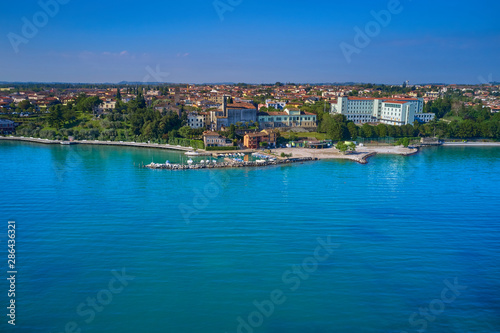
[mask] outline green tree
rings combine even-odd
[[[370,138],[374,137],[374,132],[372,126],[366,123],[364,125],[363,123],[361,130],[362,128],[363,136],[366,138]]]
[[[407,137],[403,138],[402,138],[397,141],[397,145],[403,145],[404,147],[408,147],[410,143],[410,139]]]
[[[328,128],[327,135],[328,138],[335,141],[344,140],[350,137],[349,131],[347,130],[347,126],[343,123],[333,122],[333,124]]]
[[[352,140],[356,140],[358,136],[358,128],[353,122],[349,122],[347,125],[347,128],[349,132],[350,136],[350,137]]]
[[[376,130],[377,132],[379,137],[384,137],[388,136],[387,127],[385,124],[379,124],[376,126]]]
[[[24,111],[28,110],[28,109],[33,106],[32,105],[29,100],[24,100],[20,102],[19,101],[18,108]]]
[[[297,134],[292,132],[293,133],[290,133],[289,137],[289,141],[298,141],[299,138],[298,138]]]
[[[47,117],[47,120],[50,126],[59,129],[64,124],[64,120],[62,107],[61,105],[57,105],[50,108],[49,113]]]
[[[192,134],[192,130],[189,126],[185,126],[179,129],[179,135],[180,135],[185,138],[190,138],[190,137]]]
[[[348,148],[344,141],[339,141],[336,146],[336,149],[340,151],[341,153],[345,153],[348,149]]]

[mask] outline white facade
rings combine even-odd
[[[332,108],[331,113],[339,114],[343,114],[350,121],[360,124],[377,121],[377,117],[379,105],[379,100],[367,98],[355,98],[341,97],[337,99],[337,104],[332,104]]]
[[[415,116],[415,120],[416,120],[422,123],[427,123],[435,119],[435,114],[433,113],[416,113]]]
[[[380,122],[384,124],[400,126],[408,124],[413,124],[417,107],[416,103],[406,102],[391,101],[389,102],[383,102],[381,115]]]
[[[205,123],[205,116],[203,115],[198,114],[194,113],[190,113],[189,115],[188,113],[187,122],[188,126],[194,129],[203,128],[205,128],[206,124]]]
[[[332,104],[331,113],[336,114],[343,114],[348,120],[358,124],[377,122],[399,126],[407,124],[411,124],[417,119],[424,122],[431,121],[436,116],[433,114],[427,114],[423,113],[424,101],[422,98],[410,99],[406,98],[398,99],[383,99],[355,97],[339,97],[336,104]],[[394,105],[387,106],[392,103]]]
[[[98,108],[98,112],[101,113],[107,111],[112,110],[116,108],[116,101],[110,100],[106,100],[101,104],[100,104]]]
[[[286,107],[287,103],[283,101],[278,101],[266,100],[266,107],[269,108],[274,108],[278,110],[284,110]]]

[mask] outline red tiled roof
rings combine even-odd
[[[247,103],[234,103],[232,104],[227,104],[227,108],[231,108],[248,109],[256,109],[256,108],[253,104]]]
[[[383,99],[383,101],[418,101],[418,99],[412,98],[393,98],[389,99]]]
[[[374,100],[377,98],[365,97],[356,97],[350,96],[349,98],[348,96],[348,100]]]
[[[409,102],[407,101],[396,101],[388,100],[384,100],[384,103],[388,103],[399,104],[405,104]]]

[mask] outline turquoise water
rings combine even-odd
[[[25,143],[0,142],[0,216],[3,236],[7,233],[7,220],[15,220],[17,240],[16,327],[7,324],[6,311],[8,283],[3,277],[0,284],[1,332],[194,332],[314,332],[468,332],[500,332],[500,197],[499,188],[500,148],[450,147],[430,148],[412,157],[376,156],[366,166],[344,161],[326,161],[271,168],[204,171],[155,171],[137,167],[140,163],[180,161],[181,155],[164,151],[130,148],[71,146],[47,146]],[[1,276],[6,276],[6,238],[0,237],[2,252]],[[324,243],[337,244],[318,249],[318,238]],[[122,271],[127,275],[120,282],[115,276]],[[446,286],[458,284],[453,292]]]

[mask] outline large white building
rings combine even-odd
[[[349,120],[359,124],[368,123],[381,123],[400,126],[407,124],[412,124],[416,120],[423,122],[428,122],[434,119],[435,115],[430,113],[423,113],[424,100],[421,98],[382,99],[376,98],[352,97],[339,97],[336,103],[332,103],[331,114],[343,114]]]
[[[383,124],[400,126],[408,124],[413,124],[417,108],[417,104],[409,101],[390,101],[382,103],[381,116],[378,121]]]
[[[267,128],[288,127],[292,128],[296,127],[311,128],[317,128],[317,115],[312,113],[306,112],[296,108],[285,108],[285,111],[271,112],[259,112],[258,117],[258,121],[260,128]]]
[[[205,128],[206,126],[205,120],[205,116],[201,114],[195,113],[189,113],[187,117],[187,125],[193,129]]]

